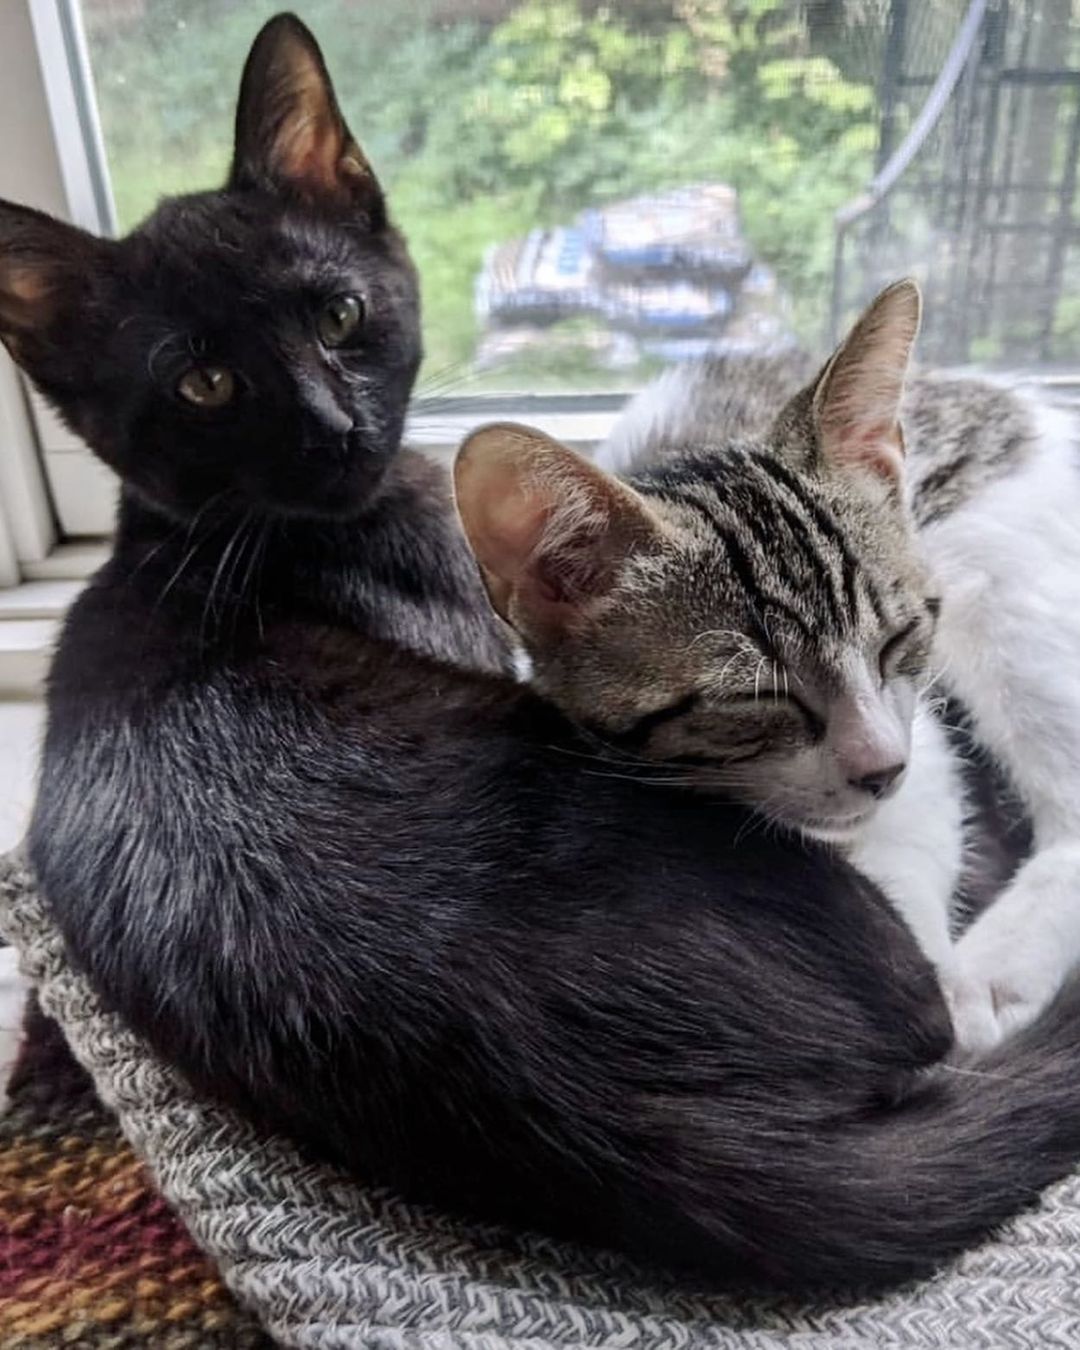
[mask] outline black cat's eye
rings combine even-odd
[[[897,663],[897,658],[901,656],[906,646],[919,628],[919,620],[915,619],[885,642],[880,652],[879,659],[879,667],[882,680],[887,679],[893,668]]]
[[[328,301],[319,312],[316,323],[319,338],[325,347],[334,348],[346,345],[355,335],[364,320],[364,305],[360,297],[354,294],[341,294]]]
[[[222,366],[205,364],[191,367],[180,377],[175,390],[181,399],[198,408],[208,410],[221,409],[231,402],[236,392],[236,379],[231,371]]]

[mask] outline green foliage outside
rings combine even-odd
[[[877,136],[872,86],[840,70],[784,0],[682,0],[601,7],[583,0],[526,0],[495,23],[456,18],[447,0],[310,0],[295,6],[322,42],[348,120],[383,180],[424,279],[428,371],[460,370],[463,378],[477,337],[472,288],[486,248],[539,224],[569,222],[580,208],[678,184],[711,180],[731,183],[740,193],[744,232],[758,257],[772,265],[795,302],[795,324],[808,340],[819,342],[828,301],[833,212],[869,180]],[[278,8],[277,0],[147,0],[145,14],[124,24],[84,0],[99,102],[121,224],[130,227],[164,194],[215,185],[224,175],[235,92],[244,55],[258,24]],[[580,385],[612,380],[584,367],[571,371],[516,370],[515,382],[576,379]]]

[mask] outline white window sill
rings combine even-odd
[[[36,698],[42,695],[50,658],[59,630],[59,619],[24,620],[4,617],[0,619],[0,700]]]
[[[0,699],[32,698],[41,696],[50,657],[64,613],[82,587],[83,579],[29,580],[17,586],[0,590]],[[59,565],[57,554],[66,554],[67,549],[56,550],[45,563],[36,564],[39,569]],[[102,544],[95,549],[99,562],[106,554]]]

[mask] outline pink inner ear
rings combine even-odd
[[[829,439],[833,441],[830,458],[839,465],[863,466],[884,477],[898,480],[903,470],[904,448],[902,435],[897,424],[883,421],[833,430]]]
[[[313,114],[306,123],[298,129],[283,157],[283,171],[288,178],[307,185],[314,191],[330,192],[338,185],[339,137],[335,128],[324,123],[320,125]]]
[[[539,497],[517,488],[488,504],[486,514],[480,525],[475,543],[481,562],[491,571],[509,581],[519,578],[528,568],[535,550],[542,536],[550,511],[550,505]]]
[[[37,266],[16,264],[7,266],[0,265],[0,327],[22,329],[42,328],[51,320],[58,297],[55,268],[42,264]]]
[[[4,278],[6,286],[16,299],[28,305],[32,305],[44,299],[49,293],[50,285],[43,269],[21,268],[17,266],[9,271]]]
[[[281,58],[280,77],[287,91],[289,108],[280,133],[277,152],[280,171],[296,184],[316,193],[332,192],[338,185],[340,176],[339,163],[344,150],[341,128],[334,115],[322,74],[307,50],[290,46]]]

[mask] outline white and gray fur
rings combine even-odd
[[[891,897],[942,974],[961,1044],[982,1050],[1031,1020],[1049,1003],[1080,960],[1080,462],[1074,418],[985,381],[923,375],[910,380],[903,408],[907,497],[941,605],[930,660],[936,679],[916,703],[907,772],[897,793],[883,801],[847,844],[850,856]],[[671,369],[633,401],[597,457],[600,466],[628,478],[686,453],[762,434],[775,419],[778,404],[804,384],[810,367],[797,356],[756,361],[706,361]],[[1033,853],[996,902],[954,943],[954,900],[967,849],[962,763],[936,711],[941,695],[948,695],[969,710],[978,741],[991,753],[1031,816]]]

